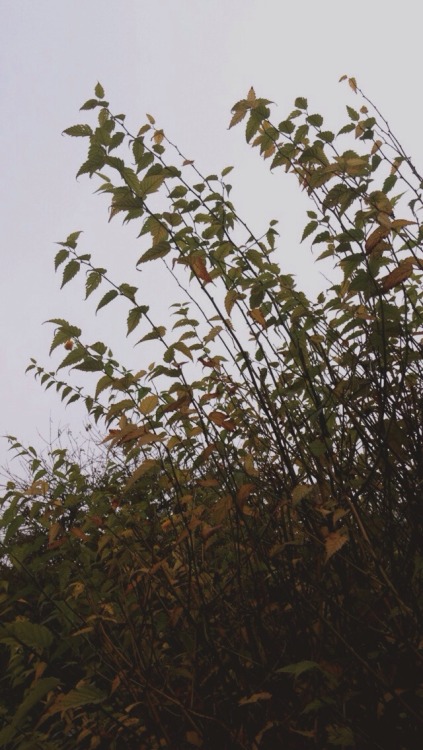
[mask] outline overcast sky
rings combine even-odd
[[[67,424],[77,434],[84,419],[84,407],[64,408],[51,389],[46,393],[25,370],[31,356],[53,370],[48,354],[53,329],[42,321],[60,316],[82,326],[89,320],[93,337],[106,339],[118,353],[125,351],[123,318],[114,317],[107,311],[92,322],[93,306],[83,304],[82,284],[75,282],[59,292],[60,280],[53,271],[54,244],[76,230],[84,230],[81,248],[130,283],[137,252],[137,226],[122,227],[118,219],[108,225],[105,200],[92,194],[97,186],[85,177],[75,180],[75,175],[85,156],[85,142],[60,135],[67,126],[90,119],[78,109],[92,95],[95,82],[101,81],[113,111],[126,113],[132,131],[144,123],[146,111],[154,115],[159,126],[205,174],[234,164],[232,201],[258,234],[272,217],[280,220],[278,256],[283,268],[297,274],[297,283],[311,293],[319,285],[319,266],[314,264],[308,243],[298,246],[306,207],[294,180],[280,171],[270,175],[267,165],[245,143],[242,127],[227,131],[231,106],[254,85],[257,94],[277,102],[278,121],[291,111],[295,96],[307,96],[312,110],[324,116],[328,129],[339,126],[346,104],[354,104],[352,91],[337,81],[345,73],[355,76],[363,89],[379,106],[406,149],[421,166],[421,9],[418,0],[355,0],[354,4],[332,0],[292,2],[277,0],[50,0],[0,0],[1,110],[1,258],[0,299],[1,311],[0,434],[13,434],[37,447]],[[164,322],[172,300],[160,295],[161,279],[155,279]],[[131,355],[137,369],[149,363],[143,350]],[[8,460],[6,440],[0,442],[0,466]]]

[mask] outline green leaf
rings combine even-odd
[[[307,99],[303,97],[298,97],[295,99],[294,106],[300,109],[307,109],[308,105]]]
[[[48,715],[51,715],[60,711],[61,712],[70,708],[80,707],[89,704],[97,704],[103,702],[107,696],[103,691],[92,685],[81,685],[64,695],[60,695],[58,700],[48,709]]]
[[[76,124],[78,125],[71,126],[63,131],[64,134],[75,137],[84,137],[91,136],[93,133],[92,128],[87,124]]]
[[[166,177],[162,172],[161,174],[157,174],[147,175],[144,179],[140,181],[139,186],[139,195],[144,198],[147,195],[157,191],[163,183]]]
[[[95,269],[88,274],[86,280],[85,290],[86,294],[85,298],[87,299],[92,292],[99,286],[103,279],[103,272],[105,272],[105,269]]]
[[[147,334],[141,339],[136,343],[142,343],[140,342],[158,339],[164,337],[166,333],[166,328],[163,326],[159,326],[154,328],[151,332]]]
[[[45,678],[41,678],[36,682],[32,686],[17,710],[13,718],[13,725],[19,727],[22,723],[22,721],[34,705],[35,705],[60,683],[60,679],[53,677],[47,677]]]
[[[346,108],[349,115],[352,120],[357,121],[360,119],[360,115],[351,107],[347,105]]]
[[[221,175],[223,177],[230,173],[233,169],[235,167],[231,166],[227,166],[229,167],[226,167],[222,170]]]
[[[22,621],[16,621],[6,628],[12,635],[16,637],[18,641],[32,648],[42,649],[47,648],[51,645],[53,638],[52,633],[43,625],[35,624],[29,621],[26,620]]]
[[[74,369],[86,372],[98,372],[103,370],[103,363],[101,359],[93,358],[95,357],[86,356],[83,361],[76,365],[75,365]]]
[[[138,325],[144,312],[143,308],[138,306],[139,307],[132,308],[129,312],[127,320],[127,335],[129,335]]]
[[[107,107],[109,106],[109,102],[105,101],[100,101],[97,99],[88,99],[80,108],[80,110],[88,110],[93,109],[97,107]]]
[[[119,295],[117,294],[119,294],[117,290],[112,289],[107,292],[102,298],[97,306],[96,311],[97,312],[102,308],[107,305],[114,299]]]
[[[80,264],[77,260],[73,259],[65,266],[63,274],[61,288],[63,288],[65,284],[69,282],[79,272],[80,268]]]
[[[65,249],[67,248],[62,248],[56,255],[54,260],[55,270],[68,258],[69,254],[69,250]]]
[[[303,661],[288,665],[282,668],[276,670],[277,673],[286,673],[291,674],[297,677],[304,673],[313,669],[320,669],[320,665],[313,661],[305,660]]]
[[[307,122],[313,126],[317,127],[321,127],[323,123],[323,117],[319,114],[312,114],[307,117]]]
[[[95,87],[95,94],[98,99],[103,99],[105,94],[104,90],[101,84],[100,85],[99,81]]]
[[[313,220],[308,223],[304,229],[302,236],[301,241],[302,242],[311,234],[317,229],[319,225],[317,221]]]
[[[137,262],[137,265],[151,260],[155,260],[159,258],[164,258],[171,251],[171,246],[169,242],[165,241],[160,241],[155,245],[144,253]]]
[[[64,367],[68,367],[73,365],[85,357],[85,350],[81,348],[76,348],[71,350],[60,364],[57,370],[59,370]]]

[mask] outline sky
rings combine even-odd
[[[125,339],[124,318],[107,310],[94,317],[94,306],[83,303],[83,286],[75,282],[60,291],[60,278],[54,274],[53,259],[59,243],[75,230],[83,230],[81,248],[128,283],[134,283],[134,260],[140,256],[135,223],[124,228],[118,219],[109,224],[105,199],[94,194],[96,185],[86,177],[74,178],[85,156],[85,141],[62,136],[63,129],[89,118],[78,110],[100,80],[113,111],[126,113],[128,126],[135,132],[145,121],[145,113],[151,113],[170,139],[206,174],[234,164],[232,199],[238,211],[258,233],[274,218],[280,220],[277,258],[286,272],[295,273],[298,285],[312,295],[322,280],[322,269],[314,261],[309,245],[298,243],[306,220],[307,203],[293,179],[277,171],[274,175],[246,143],[241,126],[228,131],[231,107],[254,85],[257,95],[275,101],[275,114],[280,122],[292,109],[295,96],[306,96],[313,111],[323,115],[330,130],[344,123],[345,104],[355,105],[354,94],[338,80],[344,73],[354,77],[387,118],[406,150],[421,163],[421,15],[418,0],[403,0],[400,5],[388,0],[356,0],[353,4],[330,0],[303,0],[302,4],[271,0],[18,0],[0,0],[0,87],[2,107],[0,149],[1,260],[0,291],[1,320],[0,435],[14,434],[24,444],[42,448],[68,427],[77,435],[87,415],[82,404],[65,408],[52,390],[45,392],[25,370],[32,356],[50,371],[58,365],[48,355],[53,330],[45,321],[58,316],[87,329],[92,339],[109,342],[117,355],[127,356],[138,369],[151,361],[145,351],[132,350]],[[150,277],[148,288],[166,321],[171,302],[161,277]],[[0,437],[0,465],[16,470],[5,439]]]

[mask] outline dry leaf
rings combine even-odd
[[[347,536],[339,531],[335,531],[328,534],[325,540],[325,546],[326,552],[325,563],[338,551],[341,549],[348,540]]]
[[[383,291],[386,292],[399,285],[411,275],[413,270],[413,258],[408,258],[403,261],[391,272],[381,279],[381,286]]]

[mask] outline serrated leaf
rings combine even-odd
[[[129,335],[138,325],[144,312],[143,307],[135,307],[130,310],[127,319],[127,335]]]
[[[166,332],[166,328],[163,326],[159,326],[152,329],[154,330],[150,332],[136,343],[140,343],[144,341],[154,340],[165,337]]]
[[[199,256],[191,256],[189,259],[189,264],[192,270],[196,277],[200,279],[206,284],[211,282],[212,278],[209,273],[206,267],[205,262],[203,258]]]
[[[77,260],[73,259],[66,265],[64,270],[62,279],[61,288],[67,283],[79,272],[80,268],[80,264]]]
[[[248,315],[263,328],[267,328],[267,323],[265,318],[262,312],[259,308],[252,308],[248,313]]]
[[[162,185],[166,177],[167,176],[163,173],[157,174],[148,175],[141,180],[139,184],[139,195],[143,198],[149,194],[156,192]]]
[[[87,275],[85,289],[86,300],[92,292],[99,286],[103,279],[103,275],[102,271],[106,269],[99,270],[97,269],[92,271]]]
[[[245,294],[239,292],[234,289],[228,291],[225,297],[224,303],[226,311],[229,317],[236,301],[245,298]]]
[[[102,308],[108,304],[114,299],[118,296],[118,292],[116,290],[112,289],[107,292],[102,298],[97,306],[96,311],[97,312]]]
[[[348,540],[348,536],[340,531],[335,531],[329,533],[325,540],[325,548],[326,554],[325,559],[325,563],[338,551],[343,547]]]
[[[84,360],[74,366],[74,369],[86,372],[98,372],[103,370],[103,363],[101,359],[93,358],[95,357],[85,356]]]
[[[78,125],[71,126],[63,131],[64,134],[75,137],[84,137],[91,136],[93,133],[92,128],[87,124],[76,124]]]
[[[54,263],[55,269],[55,270],[68,258],[69,254],[69,250],[65,249],[67,248],[61,248],[63,249],[59,250],[55,257]]]
[[[295,99],[294,106],[300,109],[307,109],[308,105],[308,102],[306,98],[302,97],[298,97]]]
[[[139,407],[140,412],[144,415],[148,415],[158,405],[159,399],[156,394],[151,394],[147,396],[140,402]]]
[[[317,229],[319,225],[317,221],[313,220],[308,223],[304,229],[302,236],[301,241],[302,242],[311,234]]]
[[[171,249],[171,244],[167,241],[161,241],[148,250],[138,259],[137,264],[143,263],[148,261],[155,260],[160,258],[164,258],[169,253]]]

